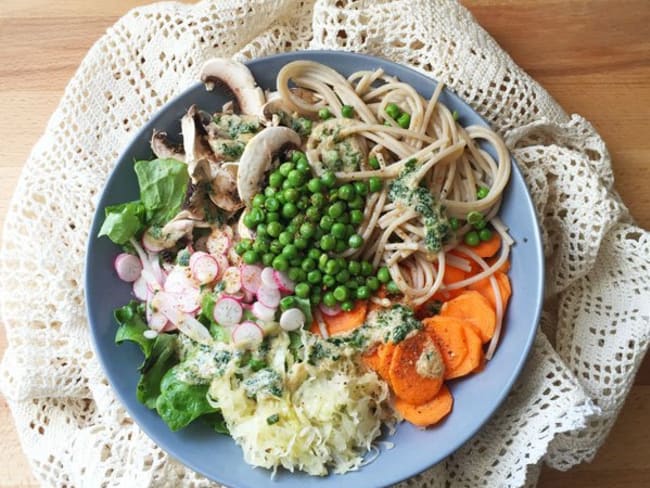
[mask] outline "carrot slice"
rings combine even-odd
[[[355,306],[350,312],[341,312],[336,315],[332,316],[323,315],[323,320],[327,326],[329,335],[331,336],[343,334],[351,331],[357,328],[363,324],[365,320],[368,306],[367,301],[363,300],[355,302]]]
[[[493,289],[489,277],[487,277],[479,281],[468,286],[469,290],[474,290],[480,293],[488,299],[492,306],[492,307],[496,309],[496,300]],[[511,295],[511,288],[508,276],[504,273],[498,271],[493,274],[499,287],[504,309],[504,311]]]
[[[467,290],[455,298],[443,304],[440,312],[440,316],[453,317],[470,322],[475,328],[484,343],[489,341],[492,337],[494,333],[496,325],[496,314],[490,302],[479,292],[472,290]]]
[[[379,366],[377,372],[384,380],[390,383],[390,379],[389,370],[395,350],[395,344],[391,342],[387,342],[389,343],[382,344],[377,348],[378,354]]]
[[[511,265],[511,263],[509,259],[508,259],[496,270],[507,274],[509,272]],[[494,265],[497,261],[499,256],[495,256],[495,257],[487,259],[486,260],[487,264],[490,266]]]
[[[380,348],[375,348],[370,351],[368,351],[362,354],[361,357],[362,362],[370,369],[378,373],[380,366],[380,362],[378,350]]]
[[[423,323],[426,332],[429,333],[440,351],[447,370],[453,370],[459,366],[464,360],[468,352],[465,335],[463,330],[465,323],[460,319],[453,317],[444,317],[439,315],[424,320]]]
[[[501,238],[498,232],[493,232],[492,236],[489,240],[485,241],[481,241],[478,245],[471,248],[474,253],[483,258],[486,258],[494,256],[497,253],[501,246]]]
[[[476,370],[482,363],[484,355],[481,339],[477,332],[475,332],[474,327],[468,323],[465,323],[463,330],[466,340],[468,351],[463,361],[455,368],[447,371],[445,375],[445,379],[457,378],[468,374]]]
[[[321,336],[321,333],[320,328],[316,319],[315,318],[312,322],[312,323],[309,330],[313,334]]]
[[[444,378],[444,363],[432,338],[426,333],[418,333],[402,341],[396,345],[389,371],[390,382],[395,395],[414,405],[419,405],[429,401],[436,395],[442,386]],[[428,358],[429,367],[426,375],[420,373],[421,369],[417,364]]]
[[[478,263],[477,263],[471,258],[467,255],[455,249],[450,251],[449,250],[449,254],[460,258],[466,260],[471,268],[471,271],[467,272],[467,275],[470,276],[474,275],[480,272],[481,268]]]
[[[420,427],[425,427],[430,426],[438,422],[448,415],[452,408],[453,404],[453,396],[447,387],[443,385],[440,390],[432,400],[420,405],[414,405],[399,397],[395,401],[395,407],[404,419],[413,424]]]
[[[450,265],[445,265],[445,272],[443,278],[443,282],[446,286],[466,279],[468,275],[466,272],[461,269],[455,267]]]

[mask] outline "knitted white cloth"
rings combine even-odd
[[[93,46],[69,84],[61,102],[26,163],[8,213],[0,257],[1,305],[9,343],[0,374],[2,389],[13,412],[24,450],[39,481],[50,486],[206,486],[211,483],[170,459],[133,424],[112,393],[91,349],[81,282],[86,241],[96,199],[118,155],[135,133],[159,108],[193,82],[203,61],[213,56],[231,56],[243,60],[288,50],[337,49],[365,52],[408,65],[446,83],[500,131],[523,170],[542,225],[547,268],[546,303],[541,329],[524,372],[504,405],[484,429],[449,459],[409,482],[421,486],[516,486],[535,483],[541,462],[562,470],[594,457],[617,416],[648,345],[650,333],[650,250],[648,233],[636,226],[614,189],[610,155],[592,125],[578,115],[568,116],[538,84],[523,72],[462,7],[452,1],[240,0],[202,3],[192,6],[164,2],[133,10],[121,19]]]

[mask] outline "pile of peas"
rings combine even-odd
[[[237,243],[235,250],[246,264],[262,264],[283,272],[296,284],[294,293],[297,297],[309,299],[312,306],[321,303],[331,307],[339,303],[343,310],[350,311],[354,306],[354,301],[368,299],[384,282],[389,292],[399,291],[384,266],[375,272],[368,261],[349,260],[337,256],[350,248],[359,249],[365,241],[356,231],[364,218],[363,211],[367,194],[381,190],[384,184],[380,178],[372,178],[368,181],[338,184],[333,172],[325,172],[320,178],[313,177],[306,156],[301,151],[294,151],[289,161],[284,162],[270,174],[264,192],[256,195],[243,220],[244,225],[255,232],[255,240],[244,239]],[[283,299],[282,307],[287,308],[296,300],[292,295]]]
[[[483,241],[489,241],[492,237],[493,233],[492,230],[487,227],[487,222],[483,214],[477,211],[470,211],[466,217],[466,221],[471,225],[473,229],[466,233],[463,239],[465,244],[472,247],[478,246]],[[483,199],[489,194],[489,188],[481,186],[477,191],[477,199]],[[461,227],[461,223],[457,218],[453,217],[449,219],[449,223],[452,230],[456,230]]]

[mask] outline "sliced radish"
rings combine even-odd
[[[253,293],[257,293],[259,289],[262,284],[261,276],[262,270],[257,265],[246,265],[241,266],[241,279],[242,287],[246,290]]]
[[[204,254],[193,260],[190,258],[190,267],[193,277],[201,284],[206,284],[215,280],[219,271],[219,267],[217,262],[212,255]]]
[[[207,239],[206,243],[206,247],[208,251],[212,254],[226,254],[231,245],[231,238],[225,232],[219,231],[214,231]]]
[[[223,275],[222,279],[225,283],[225,287],[224,291],[229,294],[233,294],[237,292],[241,289],[241,275],[240,268],[232,266],[226,269]]]
[[[156,240],[150,233],[148,228],[144,233],[142,237],[142,245],[147,251],[156,253],[161,251],[165,249],[163,242]]]
[[[225,271],[230,265],[230,264],[228,260],[224,255],[219,254],[213,256],[216,260],[218,264],[219,268],[219,272],[217,276],[217,279],[221,279]]]
[[[146,279],[141,275],[133,284],[133,293],[135,297],[144,302],[147,298],[148,290]]]
[[[213,312],[213,316],[215,321],[224,326],[232,326],[236,325],[241,321],[243,314],[243,310],[241,304],[237,301],[231,298],[221,298],[216,302]]]
[[[188,288],[179,293],[170,293],[175,301],[179,310],[186,313],[195,314],[200,308],[201,296],[199,290],[195,288]]]
[[[134,282],[140,277],[143,267],[141,261],[137,256],[127,253],[121,253],[114,259],[114,266],[118,276],[122,280],[126,282]]]
[[[229,298],[234,300],[241,304],[243,302],[245,297],[244,292],[240,291],[234,294],[224,294],[226,293],[221,294],[221,298]]]
[[[281,298],[281,294],[279,289],[270,287],[263,285],[257,292],[257,297],[260,302],[264,305],[271,308],[275,308],[279,305]]]
[[[306,319],[304,313],[300,309],[296,308],[290,308],[283,312],[280,318],[280,327],[287,331],[293,331],[303,327]]]
[[[250,321],[246,321],[234,328],[231,335],[234,344],[238,346],[251,345],[258,345],[263,339],[264,335],[262,329],[254,322]]]
[[[198,288],[198,284],[193,279],[191,275],[191,271],[188,267],[175,266],[168,275],[165,282],[164,290],[173,293],[181,293],[187,289],[193,289]]]
[[[147,302],[145,306],[147,322],[150,329],[160,332],[167,325],[168,321],[167,317],[164,315],[152,305],[153,296],[150,295]]]
[[[262,284],[271,287],[278,287],[278,283],[276,281],[274,276],[275,272],[274,268],[269,267],[265,267],[261,273],[261,278]]]
[[[266,322],[274,320],[276,309],[274,308],[268,307],[258,301],[252,305],[252,312],[255,316],[261,320]]]
[[[322,303],[318,306],[323,314],[329,316],[333,316],[338,315],[341,311],[341,307],[337,304],[331,307],[327,306]]]
[[[174,299],[168,293],[160,292],[152,300],[151,305],[161,313],[181,331],[181,332],[197,342],[210,345],[213,341],[207,329],[200,322],[190,315],[177,309]]]
[[[274,270],[273,275],[274,280],[277,286],[281,292],[286,293],[293,293],[295,285],[293,281],[288,278],[284,273],[280,271]]]
[[[243,302],[247,303],[248,304],[253,303],[255,296],[252,292],[245,290],[243,292]]]

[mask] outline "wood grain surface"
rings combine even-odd
[[[617,188],[637,221],[645,228],[650,227],[650,28],[650,0],[462,0],[481,24],[519,64],[548,90],[569,113],[579,113],[592,122],[608,144],[613,160]],[[23,164],[60,98],[66,84],[90,46],[106,29],[131,8],[144,2],[136,0],[113,0],[109,2],[78,0],[0,0],[0,132],[4,137],[0,162],[0,224],[4,221],[9,200]],[[539,487],[617,487],[638,488],[650,486],[650,361],[646,360],[636,378],[632,391],[610,436],[594,461],[563,473],[543,468]],[[37,487],[21,449],[6,402],[0,398],[0,487]],[[6,348],[4,330],[0,335],[0,353]]]

